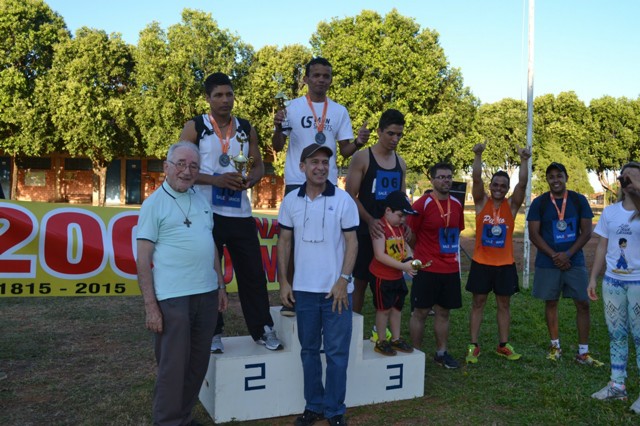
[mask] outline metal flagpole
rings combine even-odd
[[[527,147],[533,155],[532,143],[533,131],[533,99],[534,61],[534,18],[535,0],[529,0],[528,17],[528,75],[527,98]],[[529,289],[530,261],[530,254],[531,244],[529,238],[528,226],[525,219],[524,234],[524,257],[523,288]],[[526,189],[525,204],[525,218],[527,217],[531,202],[532,172],[532,168],[533,158],[528,163],[528,180]]]

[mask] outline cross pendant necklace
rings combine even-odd
[[[191,206],[191,194],[188,194],[189,200],[189,207],[186,214],[185,215],[184,211],[178,202],[178,201],[175,197],[174,200],[176,204],[182,213],[184,215],[185,219],[183,223],[189,228],[192,223],[189,219],[188,217],[190,212]]]
[[[189,219],[188,217],[190,213],[192,202],[191,193],[187,191],[187,194],[189,198],[189,206],[186,214],[180,205],[176,197],[174,196],[170,193],[162,186],[163,190],[172,198],[183,215],[184,215],[185,219],[183,222],[189,229],[192,223]]]

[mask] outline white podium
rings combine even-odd
[[[215,422],[242,421],[298,414],[304,412],[303,379],[296,319],[279,315],[280,307],[271,307],[271,313],[277,334],[284,347],[282,351],[269,351],[264,346],[256,344],[250,336],[232,337],[223,338],[225,354],[211,354],[209,367],[199,395],[200,400]],[[346,406],[350,407],[424,396],[425,354],[417,350],[409,354],[399,353],[395,356],[384,356],[374,352],[374,343],[363,339],[363,316],[354,312],[347,381]],[[325,367],[324,354],[322,360]]]

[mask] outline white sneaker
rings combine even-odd
[[[626,389],[617,387],[613,385],[613,382],[609,382],[605,387],[591,395],[592,398],[600,400],[627,400],[627,393]],[[640,399],[637,401],[638,405],[638,409],[640,410]]]
[[[213,336],[213,337],[211,345],[211,353],[220,354],[224,353],[224,346],[222,342],[222,334],[217,334]]]
[[[264,345],[268,349],[274,351],[284,349],[276,335],[276,332],[270,326],[266,325],[264,327],[264,333],[260,339],[256,340],[256,343]]]
[[[640,397],[631,405],[630,410],[632,411],[636,414],[640,414]]]

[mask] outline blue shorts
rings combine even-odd
[[[589,300],[587,290],[589,279],[586,266],[573,266],[569,270],[563,271],[557,268],[542,268],[538,267],[535,269],[532,295],[537,298],[546,301],[559,300],[561,292],[564,298],[571,298],[575,300],[582,301]]]

